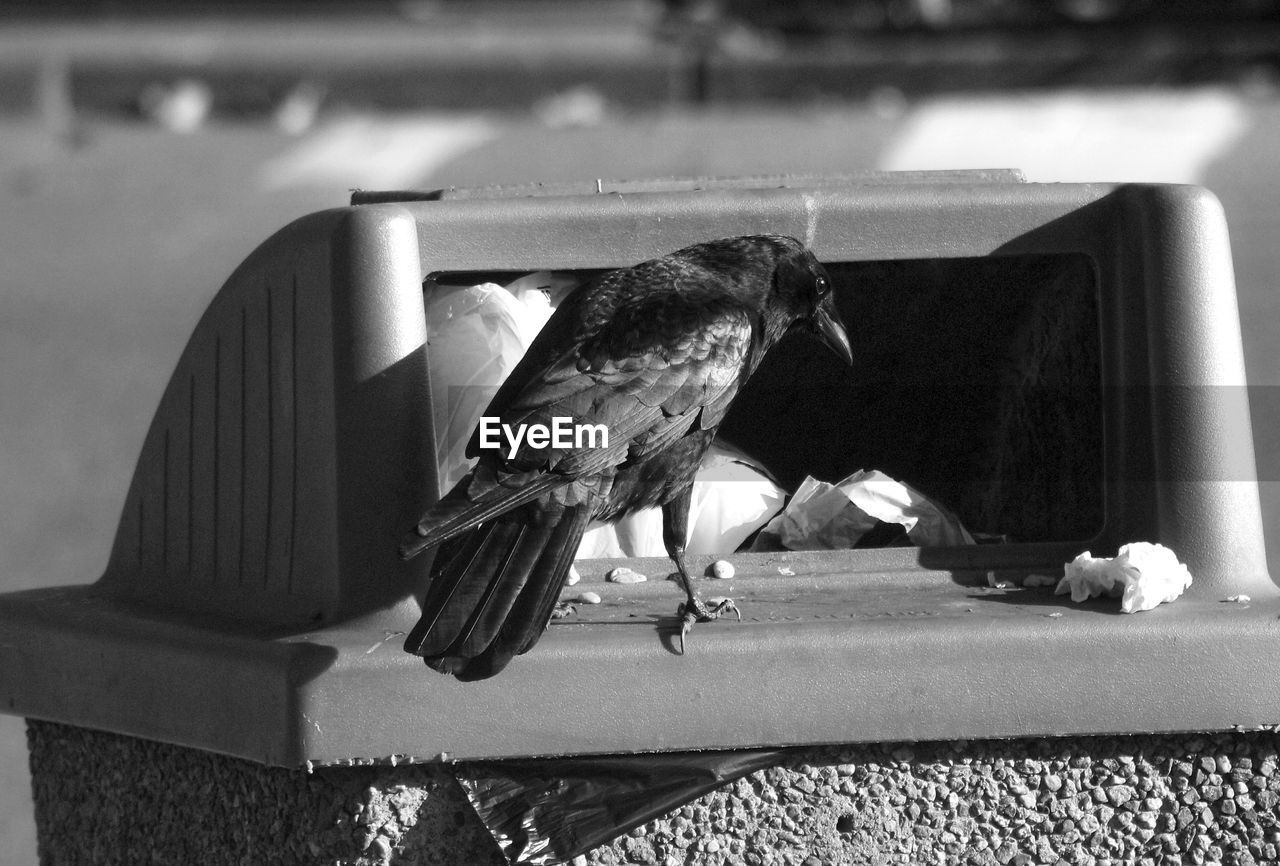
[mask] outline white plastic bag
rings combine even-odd
[[[433,424],[436,437],[440,495],[445,493],[470,470],[471,462],[465,456],[465,448],[480,418],[500,384],[513,369],[554,310],[554,305],[578,284],[576,278],[568,274],[539,271],[523,276],[504,287],[493,283],[465,286],[427,284],[425,302],[429,374],[433,405]]]
[[[689,554],[732,553],[753,533],[768,522],[782,507],[786,495],[761,464],[727,443],[714,442],[704,456],[694,484],[686,549]],[[596,524],[585,534],[576,558],[666,557],[660,508],[651,508],[634,513],[612,525]]]
[[[502,287],[492,284],[459,287],[439,287],[429,292],[426,301],[428,360],[439,477],[439,491],[443,496],[471,467],[464,453],[468,440],[497,389],[527,349],[521,317],[525,315],[525,305]]]

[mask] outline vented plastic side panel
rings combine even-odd
[[[360,493],[371,483],[417,502],[430,462],[414,455],[430,453],[429,427],[419,427],[411,416],[428,402],[422,347],[425,340],[416,234],[411,220],[392,209],[324,212],[296,222],[267,241],[233,274],[199,323],[166,390],[142,450],[102,587],[159,604],[279,623],[317,623],[397,601],[410,585],[388,539],[386,556],[373,553],[372,532],[394,540],[396,512]],[[379,412],[371,412],[371,391],[378,391]],[[368,435],[383,443],[370,449]]]

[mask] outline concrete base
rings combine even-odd
[[[163,863],[218,864],[338,864],[360,866],[389,863],[440,864],[503,864],[502,856],[447,767],[439,764],[387,767],[322,768],[311,772],[273,767],[192,749],[29,719],[28,732],[40,860],[41,864]]]
[[[867,745],[797,749],[782,765],[747,776],[577,859],[592,864],[858,864],[952,862],[984,864],[1265,863],[1280,859],[1280,735],[1270,732]],[[190,749],[31,720],[28,734],[42,864],[129,862],[409,864],[503,862],[448,769],[441,765],[329,768],[309,772],[268,767]]]

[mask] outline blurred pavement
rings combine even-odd
[[[1084,91],[910,100],[891,93],[861,103],[800,108],[622,110],[584,90],[532,113],[332,114],[298,137],[266,124],[209,123],[186,136],[116,119],[0,120],[0,488],[0,591],[96,579],[106,558],[138,449],[164,385],[199,315],[226,276],[262,240],[297,216],[346,202],[350,187],[416,187],[656,176],[849,172],[878,168],[1022,167],[1033,180],[1149,180],[1204,183],[1222,198],[1231,225],[1249,374],[1253,388],[1255,436],[1265,487],[1270,559],[1280,561],[1280,379],[1280,195],[1280,99],[1231,87],[1192,90]],[[0,862],[34,862],[22,720],[0,716]]]

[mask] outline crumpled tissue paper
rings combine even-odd
[[[1064,575],[1057,585],[1055,594],[1071,594],[1072,601],[1078,603],[1096,596],[1120,597],[1122,613],[1131,613],[1153,609],[1160,604],[1177,598],[1192,584],[1192,577],[1186,565],[1180,562],[1173,551],[1157,543],[1135,542],[1122,546],[1114,558],[1095,558],[1088,552],[1082,553],[1065,566]]]

